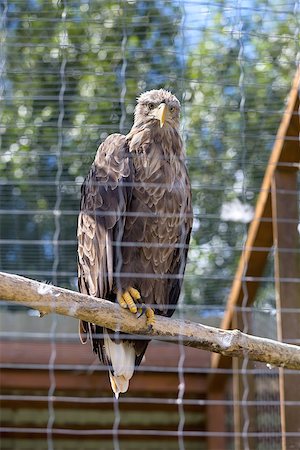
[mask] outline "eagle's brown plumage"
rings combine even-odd
[[[81,292],[116,302],[116,292],[123,292],[132,286],[140,292],[142,301],[147,305],[151,305],[157,314],[171,316],[179,297],[184,272],[192,222],[192,211],[190,185],[186,167],[184,150],[179,131],[179,121],[180,105],[176,97],[167,91],[162,89],[145,92],[139,97],[135,111],[134,125],[128,135],[114,134],[108,137],[100,146],[88,175],[82,187],[81,209],[78,222],[78,268],[79,288]],[[127,390],[129,380],[133,373],[134,366],[140,363],[149,341],[145,340],[131,340],[115,341],[113,332],[91,324],[81,323],[81,333],[90,332],[94,350],[99,356],[101,362],[110,366],[110,377],[113,389],[116,395]]]

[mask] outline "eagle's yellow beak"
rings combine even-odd
[[[166,118],[167,111],[167,107],[165,103],[161,103],[153,112],[154,113],[153,116],[160,121],[160,127],[162,128],[164,125]]]

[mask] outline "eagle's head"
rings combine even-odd
[[[137,104],[135,110],[135,115],[134,126],[146,125],[145,124],[160,128],[160,129],[170,127],[177,129],[179,129],[180,103],[176,97],[170,92],[163,89],[153,90],[147,91],[140,95],[137,100]]]

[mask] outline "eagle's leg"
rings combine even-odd
[[[131,313],[135,314],[139,313],[138,317],[144,314],[146,315],[146,323],[150,329],[155,322],[155,317],[154,310],[141,302],[141,297],[140,292],[136,289],[132,287],[128,287],[128,289],[124,292],[117,292],[117,298],[118,302],[122,308],[126,309],[128,308]]]

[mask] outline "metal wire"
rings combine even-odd
[[[53,255],[52,276],[53,284],[57,286],[58,278],[58,271],[60,260],[59,240],[61,231],[61,212],[62,192],[60,188],[63,169],[62,155],[63,141],[63,131],[62,127],[65,115],[64,98],[66,87],[65,71],[67,60],[65,49],[68,34],[65,25],[67,14],[67,0],[63,0],[63,8],[61,16],[62,30],[63,35],[61,36],[60,49],[62,55],[60,69],[60,88],[58,101],[59,105],[59,113],[57,123],[57,148],[56,153],[57,169],[55,178],[56,194],[56,200],[53,212],[54,215],[55,229],[53,237]],[[55,335],[57,327],[57,317],[53,314],[51,329],[51,353],[49,361],[49,379],[50,383],[48,393],[49,398],[48,403],[47,441],[48,445],[48,450],[54,450],[53,431],[53,426],[55,422],[55,412],[52,400],[56,387],[55,369],[56,351],[56,344]]]
[[[234,265],[227,264],[227,259],[236,260],[242,250],[272,254],[272,243],[247,248],[245,239],[251,217],[242,212],[238,219],[224,219],[220,210],[211,206],[238,198],[242,205],[254,206],[257,194],[270,192],[259,187],[266,167],[298,168],[296,162],[267,162],[272,143],[280,144],[283,138],[274,135],[283,114],[283,100],[290,87],[287,67],[300,57],[294,56],[299,45],[299,1],[287,2],[273,1],[251,4],[239,0],[222,2],[192,1],[185,0],[157,2],[150,0],[139,2],[122,0],[118,2],[62,1],[43,3],[5,0],[1,3],[0,34],[0,83],[1,111],[13,119],[0,121],[1,202],[0,219],[6,234],[0,237],[2,269],[76,288],[75,224],[79,206],[80,188],[98,144],[113,132],[127,133],[138,91],[161,85],[173,89],[182,100],[182,132],[184,142],[190,153],[185,159],[191,173],[196,225],[189,254],[189,263],[185,277],[186,298],[197,304],[187,304],[183,296],[178,304],[177,317],[217,324],[223,315],[230,286],[237,279]],[[146,363],[136,369],[136,376],[178,376],[178,387],[173,393],[153,394],[146,391],[113,399],[104,391],[58,392],[60,374],[90,377],[94,373],[100,377],[106,369],[95,361],[58,361],[61,343],[76,343],[78,338],[73,329],[65,330],[56,318],[35,319],[32,315],[4,301],[0,306],[5,318],[0,336],[4,345],[28,342],[28,346],[50,342],[49,359],[36,360],[23,357],[0,362],[0,369],[6,374],[49,374],[48,392],[28,391],[13,392],[8,390],[0,399],[9,411],[48,409],[47,427],[26,425],[16,419],[13,426],[4,420],[1,432],[17,445],[24,436],[47,438],[48,450],[59,448],[58,438],[100,437],[111,443],[115,450],[123,448],[123,438],[166,438],[183,450],[189,447],[189,437],[207,444],[209,437],[224,437],[228,449],[234,437],[238,437],[245,450],[251,448],[252,439],[269,449],[275,448],[281,436],[277,424],[280,402],[273,382],[278,378],[278,370],[261,365],[250,366],[246,355],[240,369],[203,367],[190,359],[182,341],[173,340],[179,344],[178,357],[170,364]],[[242,278],[243,302],[235,311],[243,317],[243,330],[252,332],[250,317],[258,318],[256,333],[274,338],[275,310],[271,293],[259,298],[260,303],[249,306],[249,283],[260,283],[270,291],[275,279],[272,272],[251,276],[246,275],[248,267],[246,261]],[[237,376],[243,382],[242,397],[234,400],[229,389],[223,399],[211,400],[202,393],[191,392],[187,380],[192,376],[207,380],[216,376]],[[68,419],[70,409],[89,407],[110,411],[113,415],[109,425],[86,422],[87,429],[69,429],[59,421],[62,406]],[[159,414],[162,407],[169,407],[176,412],[172,430],[154,423],[129,427],[122,411],[126,405],[139,413],[148,405]],[[194,418],[199,411],[222,406],[226,412],[228,420],[224,431],[210,433],[199,420],[194,429],[190,429],[190,406]],[[268,40],[281,49],[274,60],[273,52],[255,52],[251,46],[254,41],[260,44]],[[230,418],[233,406],[244,413],[241,431],[234,431]],[[118,239],[112,243],[120,257],[122,246],[145,248],[147,244],[136,241],[121,243]],[[41,55],[33,68],[23,64],[24,50]],[[93,96],[80,92],[78,80],[98,85]],[[103,26],[107,4],[115,21],[112,29]],[[41,122],[34,119],[42,109],[54,108],[55,112]],[[97,51],[104,51],[112,64],[103,68]],[[223,115],[228,115],[239,127],[223,127]],[[253,408],[263,419],[252,432]],[[280,191],[290,201],[299,192],[285,189]],[[280,314],[299,314],[299,308],[281,308]],[[58,59],[46,61],[43,56],[52,51],[58,51]],[[279,248],[282,254],[298,255],[299,249]],[[255,218],[253,223],[271,224],[272,217]],[[177,276],[163,275],[162,279],[183,279],[182,266]],[[17,41],[14,36],[22,25],[24,39]],[[276,31],[272,24],[285,23],[284,32]],[[299,277],[278,280],[299,285]],[[185,241],[171,246],[185,252]],[[220,102],[210,101],[214,91],[219,92]],[[258,139],[263,152],[258,156],[254,151]],[[154,244],[152,248],[170,248],[170,243]],[[137,214],[123,214],[154,219],[153,214]],[[210,65],[220,75],[217,80],[210,74]],[[274,77],[275,66],[282,69],[282,76]],[[143,187],[150,188],[170,186],[152,183]],[[280,218],[280,223],[297,223],[289,218]],[[254,380],[256,397],[252,396],[250,380]],[[285,406],[299,407],[299,402],[288,401]],[[118,267],[114,274],[120,283],[122,275]],[[235,171],[243,172],[238,184],[235,179]],[[23,105],[33,116],[22,116]],[[107,40],[98,39],[104,27]],[[229,157],[225,154],[232,147],[238,147]],[[107,82],[116,78],[115,90]],[[153,275],[132,273],[133,278]],[[199,44],[208,46],[202,56]],[[111,183],[97,184],[106,190]],[[146,35],[148,28],[153,27],[155,33]],[[107,211],[100,214],[107,217],[115,212]],[[179,8],[175,14],[169,12],[172,7]],[[245,27],[249,18],[252,27]],[[52,27],[58,27],[54,36]],[[231,163],[232,171],[225,169]]]

